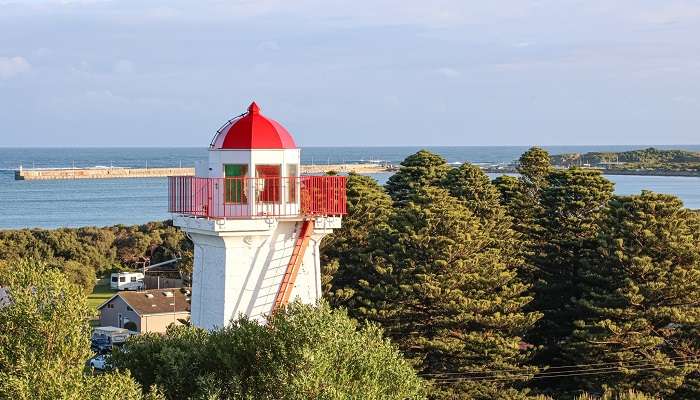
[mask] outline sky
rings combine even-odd
[[[223,122],[243,112],[253,99],[260,105],[262,113],[282,123],[302,146],[664,144],[700,144],[700,1],[680,0],[249,0],[212,1],[144,0],[0,0],[0,146],[206,146]]]

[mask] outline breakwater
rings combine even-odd
[[[184,175],[194,175],[194,168],[178,168],[173,168],[71,168],[47,169],[20,169],[15,172],[15,180],[51,180],[74,179],[103,179],[126,178],[149,178]]]
[[[61,180],[84,179],[106,179],[129,178],[152,178],[172,176],[193,176],[195,172],[194,168],[188,167],[156,168],[129,168],[111,167],[109,168],[66,168],[44,169],[30,169],[22,168],[15,171],[15,180]],[[313,165],[302,165],[302,174],[320,174],[332,171],[343,173],[353,172],[367,174],[395,171],[395,166],[368,163],[366,164],[335,164]]]

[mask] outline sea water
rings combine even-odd
[[[31,181],[14,181],[14,171],[21,165],[27,168],[58,168],[107,166],[138,167],[194,166],[194,161],[207,158],[207,150],[202,148],[0,148],[0,229],[40,227],[44,228],[135,224],[171,218],[167,211],[167,178]],[[302,149],[302,163],[309,164],[372,162],[398,164],[407,156],[417,151],[421,147],[312,147]],[[632,194],[647,190],[676,195],[690,208],[700,208],[700,177],[625,176],[606,176],[615,183],[615,191],[619,194]],[[496,146],[492,147],[425,147],[441,155],[450,163],[470,162],[484,164],[503,164],[517,159],[527,148],[518,146]],[[642,148],[646,146],[544,146],[552,153],[600,151],[620,151]],[[680,148],[700,152],[700,146],[654,146],[658,148]],[[389,178],[389,172],[372,175],[382,184]]]

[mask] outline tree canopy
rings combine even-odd
[[[166,335],[148,334],[129,339],[125,351],[114,355],[114,365],[131,371],[136,379],[144,385],[156,384],[163,388],[165,395],[170,399],[204,398],[225,399],[417,399],[425,398],[422,382],[394,346],[382,337],[382,331],[375,325],[359,325],[343,311],[333,310],[325,302],[316,307],[293,302],[289,307],[272,316],[266,326],[242,317],[224,328],[210,332],[190,327],[173,327]]]
[[[87,306],[85,294],[79,287],[69,282],[63,274],[39,262],[25,260],[0,267],[0,285],[9,292],[10,302],[0,309],[0,399],[36,400],[74,399],[92,400],[114,398],[129,400],[142,399],[141,388],[126,374],[118,372],[95,376],[85,372],[85,364],[91,355],[89,343],[90,332],[89,319],[92,310]],[[148,398],[158,398],[154,395]]]

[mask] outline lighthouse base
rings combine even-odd
[[[231,320],[243,315],[262,322],[271,312],[303,224],[303,219],[213,220],[180,216],[176,216],[173,223],[184,230],[194,242],[194,258],[191,305],[191,322],[195,326],[211,330],[228,324]],[[302,257],[302,262],[289,299],[315,304],[321,296],[321,276],[319,247],[322,238],[340,226],[342,220],[338,217],[315,218],[315,224],[308,247]]]

